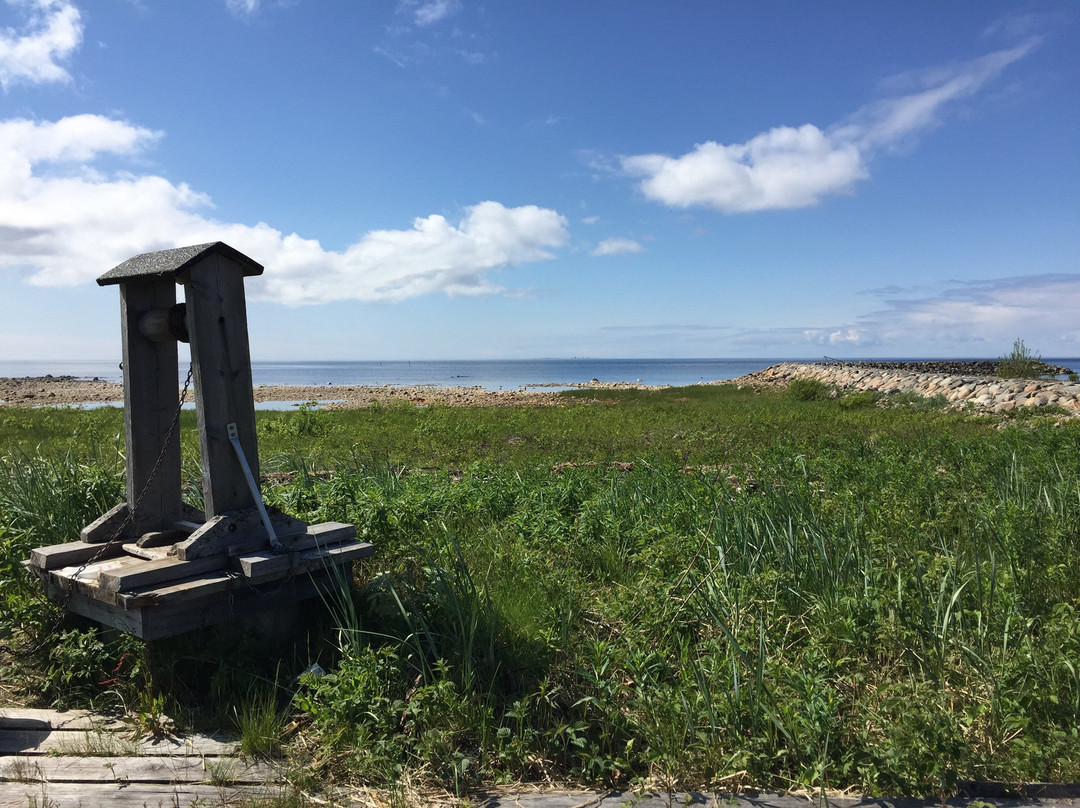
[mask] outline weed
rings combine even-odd
[[[867,390],[850,393],[841,397],[838,401],[840,407],[846,409],[856,409],[874,406],[879,399],[879,395],[873,390]]]
[[[103,729],[85,730],[81,733],[71,732],[65,733],[57,747],[57,752],[61,755],[95,757],[121,757],[136,756],[140,754],[140,745],[135,737],[123,737],[116,733]]]
[[[285,716],[279,711],[274,689],[257,688],[253,687],[239,705],[233,705],[235,728],[240,738],[240,749],[247,755],[259,758],[270,758],[279,756],[282,751],[282,739],[285,723]]]
[[[997,375],[1002,378],[1011,378],[1032,379],[1047,375],[1048,369],[1038,353],[1033,351],[1027,347],[1022,339],[1017,338],[1014,342],[1011,352],[1006,356],[1000,357],[996,370]]]
[[[23,783],[34,782],[47,782],[41,769],[40,764],[26,757],[11,756],[5,759],[5,764],[0,771],[0,781],[11,781]]]

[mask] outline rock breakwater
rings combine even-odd
[[[847,367],[898,370],[911,372],[934,373],[950,375],[983,376],[997,377],[997,368],[1002,360],[946,360],[900,361],[879,360],[850,362],[833,360],[829,360],[821,364]],[[1039,361],[1042,376],[1060,376],[1072,373],[1072,369]]]
[[[989,375],[966,372],[955,373],[929,372],[910,369],[928,363],[888,363],[888,367],[858,363],[836,364],[791,362],[778,364],[761,371],[726,382],[773,387],[785,387],[794,379],[815,378],[830,386],[845,390],[872,391],[883,395],[914,394],[930,398],[941,396],[954,408],[973,407],[982,411],[1001,413],[1023,408],[1055,405],[1075,415],[1080,415],[1080,383],[1053,379],[1002,379]],[[942,363],[958,365],[957,370],[968,368],[974,363]]]

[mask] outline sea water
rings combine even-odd
[[[786,360],[779,358],[754,359],[533,359],[523,360],[327,361],[252,361],[252,372],[254,385],[317,385],[479,387],[489,390],[549,389],[587,383],[593,380],[609,383],[618,382],[679,386],[730,379],[760,370]],[[117,361],[56,361],[0,360],[0,377],[67,376],[116,382],[122,381],[122,370]],[[1047,358],[1047,362],[1080,371],[1080,358]],[[187,370],[186,360],[180,367],[181,379]]]

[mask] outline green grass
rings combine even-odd
[[[607,785],[662,784],[674,787],[853,788],[872,793],[947,794],[958,777],[1021,782],[1080,778],[1080,555],[1080,424],[1035,415],[1021,419],[958,414],[922,400],[826,399],[699,385],[668,391],[573,392],[564,407],[471,409],[387,407],[341,412],[259,413],[260,452],[268,501],[305,519],[350,521],[378,552],[357,569],[358,586],[324,608],[301,643],[283,658],[207,634],[156,645],[139,662],[160,691],[209,715],[241,716],[253,740],[273,736],[282,699],[304,714],[307,742],[322,748],[310,778],[343,777],[378,786],[416,777],[460,793],[491,783],[555,779]],[[33,532],[32,508],[10,506],[28,474],[54,493],[37,501],[44,514],[66,501],[67,523],[85,518],[71,492],[108,480],[101,506],[120,496],[121,463],[94,446],[107,445],[108,417],[93,413],[13,413],[0,426],[10,450],[0,469],[0,570],[15,579],[26,541],[62,541],[69,536]],[[61,640],[73,671],[110,667],[119,650],[81,633]],[[300,671],[317,660],[327,675],[304,674],[291,688],[266,689],[284,671]],[[185,433],[185,469],[197,480],[196,453]],[[0,636],[19,632],[0,616]],[[17,436],[33,432],[38,451]],[[15,667],[32,679],[32,661]]]

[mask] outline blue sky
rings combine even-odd
[[[1071,2],[733,2],[377,0],[0,0],[0,359],[107,359],[119,356],[118,295],[93,279],[142,251],[222,240],[265,265],[265,275],[247,282],[254,359],[416,359],[568,357],[780,357],[999,356],[1019,337],[1045,356],[1080,356],[1080,7]]]

